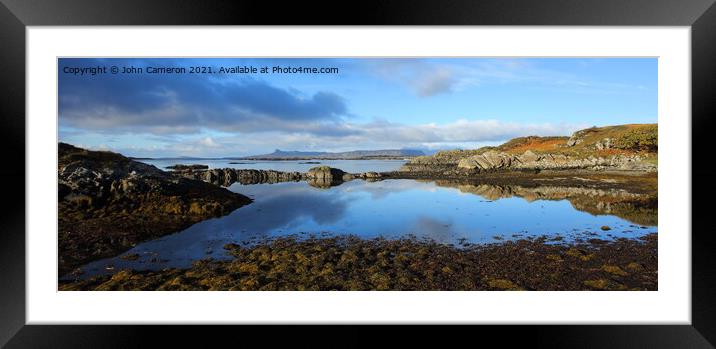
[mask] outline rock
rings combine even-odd
[[[520,288],[515,284],[511,281],[506,279],[491,279],[487,281],[488,286],[492,288],[504,290],[519,290]]]
[[[488,151],[482,154],[474,155],[460,160],[457,165],[458,168],[481,171],[507,168],[511,165],[515,157],[509,154],[495,151]]]
[[[417,163],[410,162],[401,167],[401,171],[420,172],[445,174],[443,175],[500,170],[540,170],[549,169],[556,170],[572,170],[576,169],[595,170],[603,170],[607,169],[649,172],[658,171],[655,163],[645,162],[637,155],[615,155],[607,157],[597,157],[591,156],[584,158],[573,158],[564,154],[557,153],[537,154],[528,149],[521,155],[514,155],[502,152],[492,151],[469,156],[459,159],[453,164],[440,163],[439,165],[434,166],[424,160]],[[612,142],[607,139],[597,145],[602,149],[610,149]]]
[[[568,140],[567,139],[566,145],[570,147],[571,147],[575,146],[584,142],[584,137],[595,130],[597,128],[593,127],[591,128],[585,129],[574,132]]]
[[[341,184],[343,182],[343,178],[346,173],[339,169],[333,168],[326,166],[321,166],[317,167],[311,168],[305,176],[307,178],[309,185],[320,188],[327,188]]]
[[[575,135],[571,135],[573,136],[569,138],[566,144],[571,147],[581,143],[583,142],[583,140],[575,137]]]
[[[208,165],[196,164],[187,165],[183,164],[177,164],[175,165],[164,167],[175,171],[184,171],[197,170],[208,169]]]
[[[630,262],[625,268],[633,272],[640,272],[644,270],[644,268],[641,264],[634,262]]]
[[[595,144],[595,145],[598,150],[606,150],[611,148],[612,146],[612,139],[610,138],[604,138],[604,139],[596,143]]]
[[[530,150],[528,150],[524,152],[524,153],[520,158],[520,162],[526,163],[529,162],[535,162],[539,160],[539,158],[535,153]]]
[[[606,272],[614,275],[621,276],[627,276],[628,274],[618,266],[612,265],[605,265],[607,264],[603,265],[601,269]]]
[[[140,258],[139,254],[133,253],[131,254],[127,254],[120,257],[120,259],[122,259],[131,261],[135,261]]]
[[[270,170],[238,169],[226,168],[218,169],[192,171],[192,170],[176,173],[177,176],[200,180],[217,185],[224,186],[228,186],[236,182],[244,184],[274,183],[292,181],[298,181],[303,179],[305,176],[298,172],[285,172]]]
[[[310,169],[306,175],[307,178],[311,179],[326,180],[331,181],[335,179],[341,178],[346,173],[339,169],[332,168],[328,166],[321,166],[315,167]]]

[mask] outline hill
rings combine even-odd
[[[420,156],[425,155],[422,151],[405,149],[387,150],[360,150],[344,152],[313,152],[291,151],[284,151],[277,149],[272,153],[260,155],[247,156],[239,159],[248,160],[289,160],[332,159],[336,160],[345,159],[393,159]]]
[[[476,171],[507,169],[533,170],[548,169],[583,169],[600,170],[604,169],[646,171],[656,171],[658,154],[658,124],[627,124],[623,125],[589,128],[575,132],[571,137],[546,137],[532,136],[515,138],[501,145],[470,150],[459,150],[441,151],[432,156],[423,156],[414,158],[403,167],[401,171],[427,172]]]

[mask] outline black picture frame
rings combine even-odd
[[[61,1],[0,0],[0,84],[1,158],[6,163],[0,167],[4,207],[0,221],[0,344],[9,347],[131,347],[157,344],[185,343],[186,337],[175,335],[187,329],[167,326],[110,326],[88,325],[38,326],[25,324],[25,189],[28,184],[25,177],[25,30],[27,26],[102,25],[321,25],[553,25],[576,26],[691,26],[692,110],[692,169],[692,232],[669,232],[692,234],[692,324],[680,326],[665,325],[591,326],[487,326],[460,328],[456,335],[439,338],[441,344],[476,336],[502,337],[510,344],[557,347],[667,348],[678,347],[711,348],[716,341],[716,302],[713,297],[716,278],[716,243],[708,223],[708,198],[713,197],[714,189],[706,181],[713,178],[716,173],[708,164],[716,113],[713,95],[716,90],[716,7],[713,0],[532,0],[363,1],[335,2],[322,1],[304,2],[234,1],[230,2],[113,0],[109,1],[78,0]],[[349,339],[344,344],[371,340],[366,327],[336,327],[330,333]],[[223,341],[227,333],[236,334],[237,328],[203,326],[201,336],[203,345]],[[394,328],[391,341],[406,342],[401,329]],[[294,336],[273,336],[272,345],[278,340],[301,341]],[[438,339],[412,336],[425,344]],[[240,328],[245,333],[255,333],[253,328]]]

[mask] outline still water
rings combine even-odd
[[[215,168],[232,168],[241,169],[274,170],[288,172],[298,171],[299,172],[308,172],[309,169],[318,166],[329,166],[334,168],[338,168],[349,173],[357,173],[373,171],[378,172],[386,172],[398,170],[407,161],[403,160],[304,160],[270,161],[234,160],[205,160],[201,159],[197,160],[187,159],[156,159],[152,160],[137,160],[164,170],[169,166],[180,164],[200,164],[209,166],[210,169]]]
[[[621,237],[634,238],[656,231],[656,211],[644,213],[640,211],[639,222],[628,221],[631,216],[620,213],[623,218],[610,213],[615,209],[600,201],[613,202],[614,198],[604,201],[604,192],[590,202],[590,196],[575,191],[576,199],[565,199],[571,189],[550,189],[549,194],[529,192],[523,193],[517,188],[455,185],[442,181],[388,180],[373,182],[355,180],[330,188],[315,188],[304,182],[247,185],[233,184],[228,189],[254,198],[254,203],[238,209],[226,216],[200,222],[183,231],[138,245],[123,255],[138,254],[138,259],[131,261],[117,257],[96,261],[83,267],[83,277],[105,273],[112,273],[125,268],[140,270],[173,267],[188,267],[192,261],[207,258],[228,258],[222,247],[229,242],[248,245],[266,238],[289,235],[315,234],[319,235],[352,234],[367,238],[380,237],[393,238],[413,235],[419,239],[427,239],[458,245],[468,243],[491,243],[507,240],[546,235],[557,243],[567,243],[576,239],[612,239]],[[556,195],[556,200],[548,195]]]

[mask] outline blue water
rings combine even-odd
[[[423,182],[411,180],[387,180],[376,182],[354,180],[328,189],[313,188],[305,182],[246,185],[234,184],[228,188],[253,198],[255,202],[238,209],[226,216],[200,222],[181,232],[141,244],[124,254],[137,254],[141,257],[135,261],[127,261],[116,257],[94,262],[84,267],[84,277],[129,268],[140,270],[173,267],[188,267],[192,261],[207,258],[228,258],[222,247],[227,243],[249,244],[270,237],[303,233],[320,234],[353,234],[367,238],[380,236],[390,238],[412,235],[445,243],[488,243],[534,236],[563,237],[562,243],[579,238],[587,239],[594,238],[610,239],[620,237],[635,238],[657,230],[656,226],[644,227],[612,215],[596,215],[576,210],[568,200],[540,200],[530,201],[517,197],[490,200],[475,194],[462,192],[454,188],[437,186],[434,182]],[[602,231],[600,226],[609,226],[612,230]]]
[[[240,160],[204,160],[176,159],[174,160],[138,160],[164,170],[169,166],[180,164],[198,164],[207,165],[211,168],[225,168],[248,169],[273,170],[288,172],[294,171],[303,172],[308,172],[309,169],[318,166],[329,166],[334,168],[338,168],[349,173],[357,173],[373,171],[378,172],[386,172],[398,170],[406,161],[404,160],[302,160],[280,161],[262,161]],[[320,164],[305,164],[308,162],[320,162]]]

